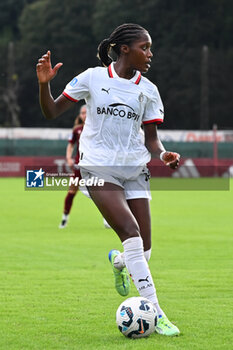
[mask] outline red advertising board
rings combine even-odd
[[[221,159],[217,160],[202,158],[183,158],[178,169],[172,170],[168,167],[164,166],[162,162],[158,159],[152,159],[148,166],[153,177],[196,177],[229,176],[233,176],[233,159]],[[51,172],[51,166],[57,173],[69,172],[70,170],[66,164],[66,161],[64,157],[28,157],[2,156],[0,159],[0,177],[25,177],[25,168],[35,170],[42,168],[46,171],[46,168],[49,167]]]

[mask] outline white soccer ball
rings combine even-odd
[[[132,297],[127,299],[122,303],[120,305],[117,310],[116,315],[116,321],[119,331],[127,337],[132,338],[137,338],[146,337],[155,331],[155,327],[157,323],[157,312],[154,306],[150,301],[145,298],[139,297]]]

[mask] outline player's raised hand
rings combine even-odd
[[[161,153],[160,158],[164,163],[165,165],[171,167],[169,168],[175,169],[179,166],[180,154],[179,154],[175,152],[171,152],[165,151]]]
[[[63,64],[64,63],[59,63],[54,66],[54,68],[52,68],[51,61],[51,53],[50,51],[46,51],[48,52],[42,56],[38,61],[38,63],[36,67],[36,69],[38,80],[41,83],[46,83],[53,79],[57,73],[57,72]]]

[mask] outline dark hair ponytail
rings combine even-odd
[[[97,56],[100,60],[104,66],[109,66],[112,62],[112,60],[110,56],[109,57],[110,45],[110,41],[109,39],[105,39],[99,44],[98,49],[98,51]]]
[[[127,45],[129,46],[134,42],[140,39],[140,38],[143,34],[147,33],[146,29],[137,24],[130,23],[126,23],[121,25],[114,30],[108,39],[105,39],[99,44],[98,49],[97,57],[98,57],[104,66],[108,66],[112,63],[113,59],[108,55],[111,48],[116,54],[119,57],[121,53],[121,45]]]
[[[78,115],[75,119],[73,127],[73,131],[77,126],[82,126],[84,123],[82,119],[81,119]]]

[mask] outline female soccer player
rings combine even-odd
[[[156,330],[160,334],[171,336],[180,334],[178,328],[170,322],[158,303],[155,286],[147,262],[150,258],[151,246],[151,231],[149,201],[150,195],[147,166],[152,153],[156,155],[167,165],[174,169],[178,167],[180,155],[174,152],[166,152],[159,139],[156,124],[160,124],[163,120],[163,107],[157,87],[147,79],[140,74],[149,71],[152,57],[151,47],[152,41],[148,32],[142,27],[136,24],[123,24],[115,29],[109,38],[103,40],[98,47],[98,55],[104,67],[97,67],[88,69],[73,79],[58,98],[54,100],[50,91],[49,83],[55,76],[62,63],[57,63],[53,69],[50,60],[50,50],[38,60],[37,73],[40,90],[40,102],[42,110],[46,118],[53,119],[65,111],[80,99],[85,99],[87,104],[87,116],[84,128],[80,139],[80,166],[82,177],[86,180],[96,176],[105,180],[104,187],[89,186],[88,189],[92,199],[104,217],[118,235],[123,245],[124,251],[123,255],[114,249],[108,254],[114,272],[116,289],[122,295],[127,295],[130,287],[125,264],[140,295],[150,300],[155,306],[159,315]],[[144,124],[145,144],[142,140],[140,133],[141,122]],[[115,63],[109,55],[111,48],[117,56]]]
[[[81,176],[80,171],[77,167],[77,166],[79,162],[79,140],[83,127],[86,117],[86,105],[83,105],[80,109],[80,111],[78,115],[75,120],[71,137],[70,136],[66,151],[66,161],[70,168],[74,170],[74,177],[78,177],[80,180]],[[73,202],[73,200],[78,190],[78,186],[75,186],[75,184],[72,184],[69,189],[65,199],[64,205],[64,209],[61,222],[59,226],[59,228],[65,228],[67,225],[69,217],[69,215]],[[75,161],[72,158],[74,147],[75,143],[77,147]]]

